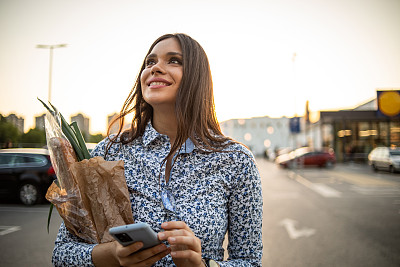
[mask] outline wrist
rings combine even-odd
[[[106,266],[104,267],[116,266],[120,266],[115,250],[116,250],[115,245],[117,244],[113,243],[117,241],[113,241],[113,242],[98,244],[93,248],[92,253],[92,263],[97,267]]]

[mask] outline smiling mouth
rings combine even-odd
[[[169,84],[170,83],[162,82],[152,82],[148,85],[151,86],[168,86]]]

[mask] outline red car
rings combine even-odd
[[[296,150],[288,154],[280,156],[276,159],[276,163],[280,165],[281,167],[286,168],[292,168],[314,166],[332,168],[336,162],[336,158],[333,149],[315,150],[305,147],[297,149]]]

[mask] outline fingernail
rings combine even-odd
[[[171,254],[170,252],[171,256],[176,256],[176,252],[171,252]]]
[[[163,224],[161,225],[165,227],[169,225],[168,224],[167,222],[163,222],[165,223],[161,223]]]
[[[176,238],[172,237],[168,240],[171,242],[175,242],[176,240]]]
[[[164,233],[160,233],[158,234],[160,239],[164,238],[165,236],[165,234]]]

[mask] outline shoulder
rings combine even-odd
[[[258,184],[260,180],[259,172],[255,158],[251,151],[243,144],[230,141],[230,144],[226,147],[221,152],[217,152],[217,159],[220,170],[226,174],[230,174],[228,176],[231,182],[232,188],[237,188],[241,185]]]
[[[223,149],[221,153],[226,155],[230,158],[237,160],[246,161],[255,161],[255,158],[252,152],[244,145],[240,143],[232,141],[228,141],[228,145]]]
[[[210,154],[205,154],[205,160],[213,161],[216,166],[221,169],[229,173],[234,173],[239,174],[243,171],[247,172],[249,169],[253,172],[257,171],[257,168],[255,158],[251,151],[244,145],[235,141],[229,140],[224,148],[219,151],[214,151]]]

